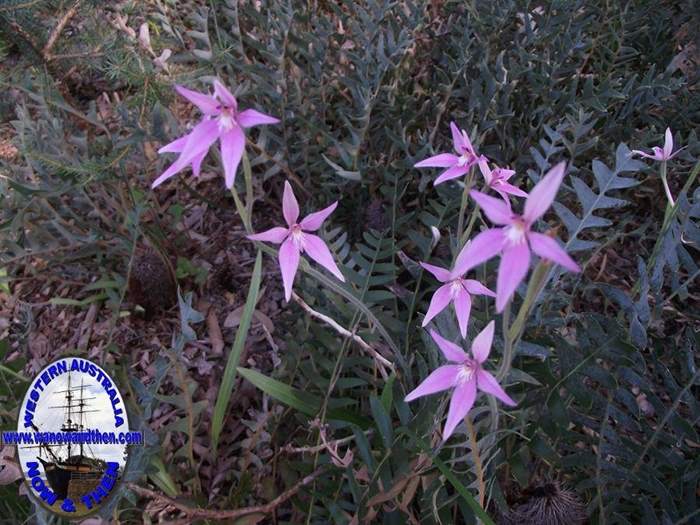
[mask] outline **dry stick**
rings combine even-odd
[[[230,510],[213,510],[202,508],[193,508],[183,504],[165,495],[129,482],[127,487],[140,496],[150,498],[173,507],[182,512],[191,518],[198,518],[218,520],[230,519],[234,519],[251,514],[268,514],[275,510],[276,508],[296,494],[301,488],[309,484],[323,472],[324,466],[316,470],[311,474],[305,477],[298,483],[267,504],[258,506],[246,507]]]
[[[293,291],[292,297],[303,309],[313,317],[320,320],[328,325],[341,335],[351,339],[357,343],[360,347],[371,355],[379,365],[379,370],[384,380],[388,379],[388,375],[384,367],[386,367],[393,371],[394,367],[392,363],[382,356],[372,347],[356,334],[344,328],[331,318],[314,310],[306,303]]]
[[[482,508],[484,508],[485,494],[485,485],[483,468],[480,453],[479,453],[475,430],[471,422],[469,415],[466,415],[464,419],[469,435],[478,484],[479,502]]]
[[[52,31],[41,53],[44,60],[48,61],[52,59],[51,51],[64,28],[69,21],[76,13],[81,0],[76,0],[59,21]]]

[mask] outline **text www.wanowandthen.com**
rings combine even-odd
[[[143,437],[141,431],[115,432],[102,432],[98,430],[83,430],[85,431],[65,432],[31,432],[3,431],[1,435],[0,445],[53,445],[76,444],[104,444],[127,445],[143,445]]]

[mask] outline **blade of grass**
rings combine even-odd
[[[287,405],[311,417],[315,417],[321,409],[322,404],[321,399],[299,390],[251,369],[239,367],[237,372],[259,389],[278,401]],[[371,421],[365,417],[344,409],[327,409],[327,419],[351,423],[365,430],[371,426]]]
[[[257,302],[261,282],[262,262],[262,253],[258,250],[255,262],[250,286],[238,329],[227,362],[215,405],[212,421],[212,443],[213,454],[215,458],[219,439],[228,405],[233,391],[236,372],[251,322],[255,306]]]

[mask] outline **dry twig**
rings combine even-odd
[[[158,501],[174,508],[185,514],[192,519],[196,518],[218,520],[233,519],[252,514],[268,514],[275,510],[278,506],[285,502],[293,496],[303,487],[310,483],[321,474],[324,468],[320,467],[311,474],[305,477],[295,485],[267,504],[236,509],[228,510],[220,510],[200,508],[193,508],[179,502],[165,495],[129,482],[126,486],[138,495]]]
[[[379,366],[378,368],[384,380],[388,379],[387,368],[393,371],[394,367],[392,363],[381,355],[381,354],[356,334],[344,328],[331,318],[311,308],[306,302],[293,292],[292,297],[303,309],[313,317],[323,322],[332,328],[338,333],[343,336],[351,339],[359,345],[359,346],[373,357]]]

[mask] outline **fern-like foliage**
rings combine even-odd
[[[597,192],[588,186],[582,178],[572,175],[571,179],[573,189],[580,204],[580,211],[578,215],[559,202],[554,202],[554,208],[566,227],[568,234],[568,239],[565,245],[568,252],[582,251],[598,246],[600,242],[593,240],[581,239],[583,231],[595,228],[606,228],[612,225],[613,221],[595,214],[595,211],[617,209],[629,203],[625,200],[607,195],[611,191],[629,188],[638,185],[639,181],[633,178],[620,176],[626,172],[636,172],[643,168],[644,164],[632,157],[631,152],[625,144],[620,144],[617,148],[615,158],[615,167],[611,169],[599,160],[594,160],[592,164],[592,170],[597,186]]]

